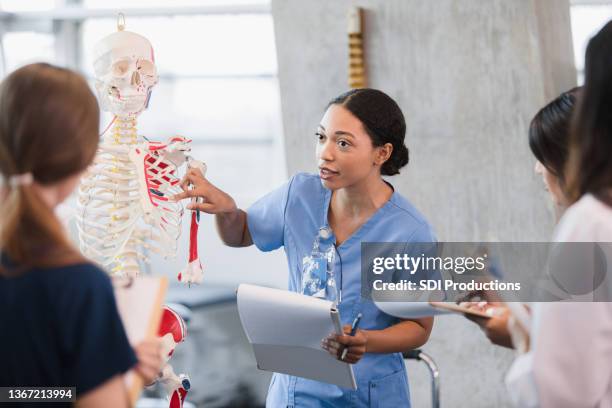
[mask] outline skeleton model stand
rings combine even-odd
[[[147,253],[154,252],[166,257],[176,256],[177,240],[180,234],[183,209],[179,203],[171,202],[168,197],[180,192],[178,168],[186,163],[205,172],[205,165],[188,157],[190,140],[180,137],[172,137],[166,143],[152,142],[138,135],[136,127],[138,115],[147,107],[152,89],[158,80],[152,45],[146,38],[133,32],[124,31],[124,19],[119,15],[118,31],[104,38],[96,44],[94,51],[94,65],[97,91],[101,108],[113,114],[112,129],[103,133],[98,153],[81,182],[78,193],[77,225],[81,250],[86,255],[103,266],[113,275],[134,278],[139,274],[142,264],[148,262]],[[180,281],[190,284],[202,282],[202,269],[197,254],[197,219],[191,223],[189,266],[178,274]],[[186,392],[183,386],[184,377],[175,375],[171,367],[167,364],[160,380],[166,384],[176,384],[175,391],[181,388],[181,404]]]

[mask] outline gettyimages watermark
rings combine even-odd
[[[509,242],[454,242],[416,243],[379,242],[375,243],[361,243],[362,297],[377,301],[420,302],[454,302],[464,300],[479,292],[493,293],[502,301],[529,302],[570,301],[581,302],[612,302],[612,243],[590,242],[557,243]]]

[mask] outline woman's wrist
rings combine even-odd
[[[360,330],[363,334],[366,340],[365,348],[365,352],[367,353],[370,352],[371,344],[371,330]]]
[[[223,214],[235,215],[239,213],[239,209],[236,204],[235,200],[234,200],[231,196],[227,195],[228,201],[224,207],[226,207],[220,212]]]
[[[229,208],[220,212],[216,214],[224,221],[232,222],[239,218],[241,210],[234,203],[232,207],[227,207]]]

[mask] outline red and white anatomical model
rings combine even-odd
[[[164,307],[158,335],[162,340],[162,352],[165,360],[165,364],[157,381],[163,384],[169,397],[170,404],[169,408],[181,408],[191,384],[188,376],[184,374],[176,375],[172,367],[168,362],[173,354],[177,344],[184,341],[186,334],[185,322],[174,310],[167,306]]]
[[[203,278],[203,269],[198,254],[197,237],[200,219],[200,211],[192,211],[191,216],[189,251],[189,258],[187,268],[178,274],[178,280],[189,284],[194,283],[198,284],[202,282]],[[188,167],[198,169],[203,177],[206,175],[206,166],[203,162],[191,159],[189,159]],[[192,198],[192,202],[197,202],[198,198]]]
[[[147,253],[157,253],[167,258],[176,256],[177,242],[181,231],[182,205],[168,199],[181,191],[178,170],[190,160],[190,140],[180,137],[171,137],[165,142],[153,142],[137,134],[137,117],[147,107],[152,89],[158,80],[152,45],[146,38],[138,34],[124,30],[121,24],[118,31],[104,38],[95,45],[94,52],[95,84],[101,108],[114,114],[111,130],[103,133],[95,160],[83,178],[78,191],[77,210],[77,223],[81,252],[102,265],[113,275],[134,277],[139,274],[141,262],[148,262]],[[200,275],[181,273],[181,281],[188,283],[201,283],[201,267]]]

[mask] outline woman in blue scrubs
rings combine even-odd
[[[361,276],[360,251],[362,242],[430,242],[435,239],[430,225],[415,207],[381,177],[399,173],[399,169],[408,163],[408,150],[404,144],[406,127],[404,117],[398,105],[385,93],[372,89],[358,89],[344,93],[330,102],[314,136],[319,174],[297,174],[281,187],[260,199],[246,211],[240,210],[230,196],[214,186],[197,170],[190,170],[182,182],[185,191],[173,198],[204,197],[204,203],[189,203],[188,208],[215,214],[219,235],[228,246],[242,247],[254,244],[262,251],[270,251],[284,246],[289,268],[289,290],[299,292],[301,288],[303,258],[311,254],[314,242],[320,229],[325,227],[331,230],[336,249],[333,268],[341,295],[339,307],[345,333],[350,333],[350,324],[360,312],[363,316],[356,336],[334,336],[322,342],[322,347],[339,358],[343,346],[349,347],[344,361],[353,364],[358,389],[354,391],[329,384],[282,374],[274,374],[267,398],[268,407],[329,407],[342,406],[371,407],[410,406],[407,378],[401,352],[422,346],[427,340],[432,329],[433,319],[400,320],[379,311],[372,302],[361,298]],[[193,190],[186,190],[189,184],[195,185]]]

